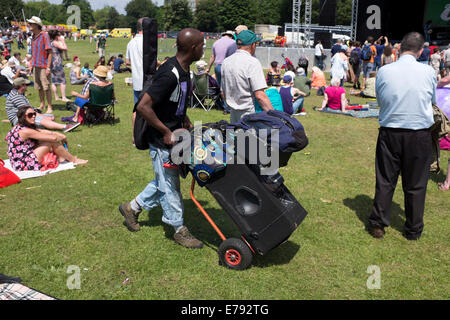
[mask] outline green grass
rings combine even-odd
[[[176,244],[172,239],[173,229],[161,223],[161,209],[140,215],[141,232],[131,234],[122,224],[123,219],[117,209],[118,205],[135,197],[154,176],[147,152],[136,151],[132,144],[131,113],[133,105],[132,88],[126,86],[124,80],[129,74],[118,74],[114,79],[117,100],[116,112],[121,122],[113,126],[106,124],[91,128],[81,127],[68,135],[69,151],[90,163],[72,170],[24,181],[19,184],[0,190],[0,273],[21,277],[24,284],[62,299],[449,299],[449,217],[450,197],[437,189],[437,182],[444,180],[444,173],[431,176],[427,192],[424,234],[418,242],[409,242],[400,235],[405,220],[401,180],[394,197],[392,223],[383,240],[375,240],[363,229],[371,210],[375,185],[374,162],[378,123],[376,119],[358,119],[315,112],[312,107],[321,105],[321,98],[313,95],[305,100],[308,116],[300,118],[307,131],[310,143],[306,149],[293,155],[288,167],[281,170],[286,180],[286,184],[309,213],[303,223],[287,242],[264,256],[255,258],[252,268],[242,272],[232,271],[218,265],[217,249],[221,241],[188,197],[191,179],[182,180],[181,186],[185,201],[185,222],[193,233],[206,244],[202,250],[188,250]],[[197,197],[226,235],[236,235],[237,230],[207,190],[196,187]],[[71,57],[76,55],[94,65],[97,57],[88,41],[68,42]],[[81,267],[81,290],[69,290],[65,284],[69,276],[66,272],[70,264]],[[365,286],[369,275],[365,272],[371,264],[381,268],[381,290],[370,290]],[[206,112],[197,109],[188,111],[191,120],[216,121],[228,118],[218,111]],[[125,52],[127,40],[108,40],[109,53]],[[162,44],[167,51],[159,53],[161,59],[168,54],[173,41],[168,40]],[[9,123],[0,123],[0,136],[4,137],[10,129]],[[38,94],[30,88],[32,105],[38,106]],[[70,115],[68,111],[55,110],[56,119]],[[6,143],[1,143],[0,157],[6,158]],[[68,95],[74,89],[79,91],[82,87],[67,85]],[[442,163],[446,165],[449,153],[442,152]],[[3,106],[0,110],[0,118],[7,119]],[[366,101],[352,97],[352,103]],[[126,278],[130,279],[128,285],[121,285]],[[4,106],[5,98],[0,98],[0,105]],[[204,60],[209,59],[209,49]]]

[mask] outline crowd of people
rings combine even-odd
[[[200,31],[190,28],[180,31],[176,41],[177,54],[158,64],[158,69],[149,85],[143,87],[143,42],[142,19],[137,22],[137,35],[128,43],[125,60],[122,54],[112,57],[106,62],[107,40],[102,35],[95,45],[100,58],[93,68],[74,56],[69,78],[72,85],[83,85],[81,92],[72,91],[76,112],[67,125],[57,123],[52,115],[52,94],[56,100],[69,101],[65,93],[66,81],[63,58],[68,49],[63,37],[56,31],[42,32],[42,21],[36,16],[28,20],[32,35],[31,52],[22,62],[26,67],[21,68],[20,55],[8,56],[1,73],[11,87],[6,102],[8,118],[13,128],[7,135],[8,155],[15,170],[40,170],[45,154],[54,153],[62,160],[84,165],[88,161],[79,159],[68,152],[66,136],[54,130],[68,132],[80,125],[79,116],[90,97],[89,86],[108,87],[115,73],[131,72],[135,110],[150,124],[149,147],[155,177],[139,195],[118,207],[129,231],[139,231],[139,215],[143,209],[150,210],[157,206],[164,208],[162,221],[174,227],[174,241],[188,248],[200,248],[204,245],[190,233],[183,220],[184,210],[177,168],[168,165],[170,150],[175,142],[173,131],[193,127],[187,113],[193,86],[190,65],[196,61],[197,75],[207,74],[211,87],[216,87],[215,94],[220,95],[224,113],[229,115],[231,123],[236,123],[246,115],[276,109],[291,115],[305,116],[304,99],[315,90],[318,95],[323,95],[322,110],[327,108],[346,112],[348,105],[347,92],[343,85],[347,82],[354,84],[350,94],[379,100],[381,131],[378,138],[376,161],[376,192],[373,211],[369,221],[370,234],[378,239],[384,236],[384,228],[389,225],[390,207],[398,176],[402,171],[406,208],[405,238],[412,240],[418,239],[423,231],[423,212],[431,153],[430,128],[433,122],[432,104],[436,87],[450,85],[450,48],[444,51],[425,43],[421,34],[409,33],[400,44],[391,45],[386,37],[374,38],[370,37],[363,43],[338,41],[331,50],[330,86],[324,72],[324,50],[320,41],[316,44],[314,66],[308,79],[308,59],[301,57],[296,66],[286,58],[282,67],[274,60],[266,76],[260,62],[255,56],[256,46],[261,39],[244,25],[239,25],[232,31],[227,31],[214,43],[209,63],[200,59],[204,56],[204,37]],[[33,108],[26,97],[26,91],[32,82],[26,78],[32,75],[40,100],[39,107]],[[448,179],[440,185],[442,190],[449,188]],[[10,50],[11,42],[3,40],[2,45]],[[408,90],[401,88],[405,82],[406,77]],[[132,118],[134,126],[135,112]]]

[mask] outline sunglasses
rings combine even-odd
[[[31,118],[36,117],[36,112],[32,112],[34,113],[27,113],[26,116],[31,119]]]

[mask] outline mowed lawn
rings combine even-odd
[[[141,232],[131,233],[122,225],[123,219],[118,210],[118,205],[135,197],[154,176],[147,151],[138,151],[132,144],[131,112],[133,105],[132,88],[125,85],[124,78],[130,74],[118,74],[113,78],[117,100],[116,115],[121,121],[113,126],[106,124],[90,128],[82,126],[68,134],[69,151],[83,159],[89,159],[89,163],[76,169],[24,181],[19,184],[0,190],[0,273],[21,278],[24,284],[61,299],[355,299],[449,299],[450,194],[438,191],[437,182],[444,180],[449,152],[442,151],[443,174],[431,175],[428,186],[425,214],[425,229],[421,240],[409,242],[401,235],[405,219],[402,189],[400,178],[393,201],[391,226],[382,240],[374,240],[364,228],[370,214],[375,185],[374,163],[378,124],[377,119],[356,119],[344,116],[324,114],[312,110],[312,106],[320,106],[322,99],[314,94],[306,99],[307,116],[299,118],[306,129],[310,143],[306,149],[293,155],[288,167],[281,170],[288,187],[308,212],[308,216],[287,242],[264,256],[255,257],[252,268],[241,272],[232,271],[218,265],[217,248],[222,242],[189,198],[191,178],[181,181],[184,198],[186,226],[206,245],[200,250],[190,250],[177,245],[172,239],[173,229],[161,223],[161,209],[141,213]],[[239,236],[237,229],[206,189],[196,187],[196,196],[227,236]],[[68,42],[70,58],[76,55],[93,66],[98,57],[94,52],[95,46],[87,41]],[[199,108],[187,111],[192,121],[211,122],[229,118],[218,111],[205,112]],[[382,288],[371,290],[367,288],[369,266],[379,266]],[[66,284],[72,275],[69,266],[77,266],[81,273],[81,289],[70,290]],[[125,53],[127,40],[108,39],[107,54]],[[161,46],[160,58],[171,55],[173,40],[165,40]],[[56,119],[72,114],[59,105],[54,112]],[[6,119],[5,98],[0,98],[0,119]],[[31,87],[29,99],[34,106],[38,105],[38,94]],[[11,128],[9,124],[1,122],[0,136],[4,137]],[[1,142],[0,157],[6,159],[6,142]],[[67,85],[67,93],[81,90],[81,86]],[[352,96],[351,103],[367,102]],[[209,60],[209,48],[204,59]]]

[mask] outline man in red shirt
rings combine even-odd
[[[47,32],[42,31],[42,20],[38,17],[34,16],[26,21],[29,23],[31,32],[33,33],[32,46],[32,65],[31,69],[34,69],[35,89],[39,90],[40,104],[39,109],[43,110],[45,103],[45,96],[47,99],[47,109],[46,113],[53,113],[52,106],[51,79],[51,73],[52,51],[49,37]]]

